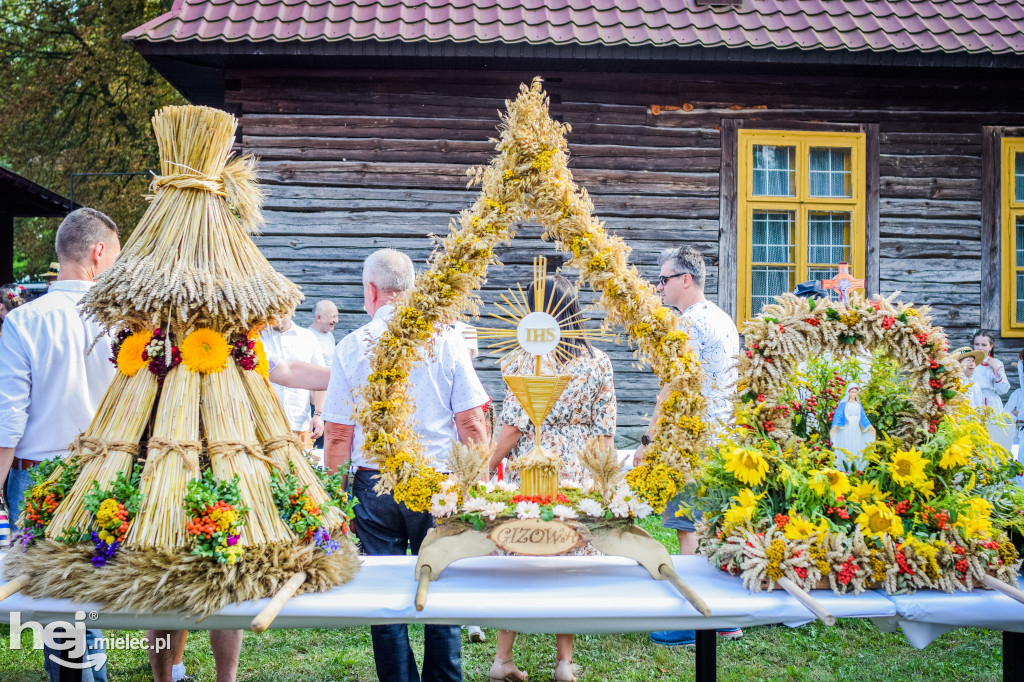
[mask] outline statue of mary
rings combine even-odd
[[[830,432],[835,458],[836,467],[852,470],[864,470],[868,463],[860,456],[866,446],[875,440],[875,432],[858,398],[860,386],[854,383],[849,383],[844,397],[837,406],[834,413]]]

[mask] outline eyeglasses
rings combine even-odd
[[[658,281],[661,286],[665,286],[668,281],[676,277],[679,277],[689,273],[678,273],[673,275],[665,276],[663,275],[659,276]]]

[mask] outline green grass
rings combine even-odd
[[[747,629],[743,640],[718,642],[718,680],[772,682],[856,680],[865,682],[915,680],[946,682],[950,680],[999,680],[1001,676],[1001,633],[963,628],[946,634],[922,651],[911,648],[901,634],[882,634],[869,621],[843,620],[831,629],[816,622],[797,629],[764,627]],[[340,630],[272,630],[260,635],[245,633],[238,679],[255,682],[376,681],[369,627]],[[638,682],[650,680],[693,680],[695,660],[692,648],[665,648],[650,643],[645,633],[610,636],[577,636],[575,658],[584,668],[584,679],[596,682]],[[9,649],[9,627],[0,625],[0,682],[43,681],[42,652],[31,650],[31,633],[25,632],[21,650]],[[550,681],[554,666],[554,637],[550,635],[520,635],[515,647],[517,664],[536,682]],[[107,664],[111,679],[120,682],[152,680],[144,651],[112,651]],[[188,637],[185,660],[189,673],[204,681],[214,679],[214,667],[206,633],[197,631]],[[463,645],[463,668],[465,680],[485,680],[494,654],[494,631],[488,631],[488,643]],[[674,551],[675,532],[662,529],[655,519],[648,519],[644,527]],[[409,627],[417,659],[422,661],[423,627]],[[140,632],[108,631],[107,637],[142,636]]]

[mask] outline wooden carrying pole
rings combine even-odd
[[[818,602],[814,599],[805,591],[798,586],[787,577],[781,577],[775,582],[799,601],[827,626],[833,626],[837,619],[831,614]]]
[[[0,586],[0,602],[20,591],[29,584],[29,575],[22,575]]]
[[[1024,591],[1001,581],[993,576],[987,574],[982,577],[983,584],[993,590],[998,591],[1007,596],[1021,603],[1024,603]]]
[[[270,626],[286,603],[306,580],[307,576],[306,572],[300,572],[293,575],[279,590],[271,600],[251,622],[251,630],[255,632],[263,632]]]

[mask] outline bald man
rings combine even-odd
[[[314,308],[314,321],[309,327],[319,343],[328,368],[330,368],[334,353],[336,343],[333,331],[339,319],[339,312],[334,303],[325,299],[318,301]]]

